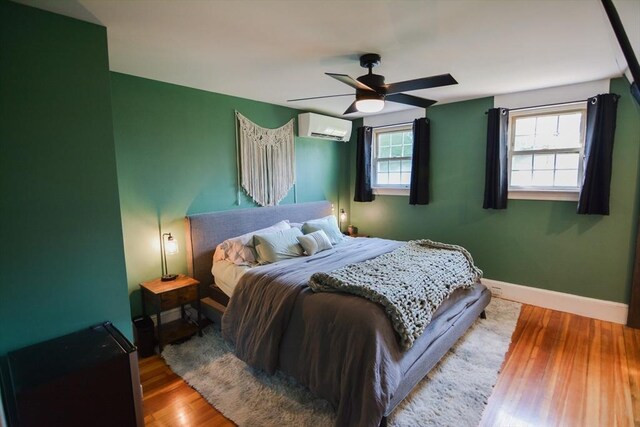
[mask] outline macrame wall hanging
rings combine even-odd
[[[295,183],[296,176],[295,168],[294,121],[293,119],[278,129],[267,129],[257,125],[236,111],[237,130],[238,177],[239,187],[238,204],[240,204],[240,192],[242,187],[256,203],[262,206],[272,206],[277,204],[284,198]]]

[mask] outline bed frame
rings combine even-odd
[[[309,219],[323,217],[333,213],[332,204],[326,201],[270,207],[242,209],[193,215],[186,217],[188,260],[189,274],[200,282],[204,292],[200,295],[207,295],[226,305],[226,301],[222,302],[217,294],[211,270],[213,253],[217,245],[227,239],[261,228],[267,227],[285,218],[293,222],[303,222]],[[480,316],[484,316],[484,310],[490,300],[490,292],[481,285],[483,289],[479,299],[465,309],[463,314],[450,322],[447,332],[434,341],[405,374],[391,400],[380,425],[386,427],[386,418],[417,384],[438,362],[476,320]]]

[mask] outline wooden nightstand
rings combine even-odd
[[[142,299],[143,314],[147,316],[147,306],[157,314],[157,333],[159,352],[161,352],[165,344],[190,336],[197,332],[202,337],[201,324],[201,309],[199,281],[185,275],[179,275],[174,281],[161,281],[160,278],[140,284]],[[181,318],[163,325],[161,319],[161,312],[169,309],[181,307]],[[185,310],[183,306],[189,302],[197,310],[197,326],[185,320]]]

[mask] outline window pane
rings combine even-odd
[[[378,173],[377,176],[377,184],[388,184],[388,174],[386,173]]]
[[[560,170],[556,171],[554,186],[571,187],[578,187],[578,169],[575,170]]]
[[[413,135],[412,131],[407,131],[403,133],[403,140],[404,144],[409,144],[410,146],[413,142]]]
[[[566,114],[560,115],[559,120],[559,131],[560,133],[569,131],[570,132],[576,129],[580,129],[582,113],[575,112],[577,113]]]
[[[534,144],[534,149],[546,149],[554,147],[554,139],[557,135],[557,126],[558,116],[542,116],[537,118],[536,134]]]
[[[534,169],[533,173],[532,186],[553,186],[554,178],[554,171],[535,171]]]
[[[391,141],[392,145],[402,145],[403,141],[403,132],[395,132],[390,134],[391,138]]]
[[[511,175],[511,186],[531,186],[531,171],[513,171]]]
[[[537,117],[536,130],[536,136],[551,136],[557,133],[558,121],[558,115],[552,115],[550,116],[541,116]]]
[[[402,174],[401,172],[401,183],[406,185],[410,184],[410,173],[403,172]]]
[[[393,172],[389,173],[389,179],[388,184],[400,184],[401,182],[401,176],[400,172]]]
[[[377,166],[378,164],[377,168],[378,172],[388,172],[389,164],[389,162],[387,161],[378,161]]]
[[[515,120],[515,135],[533,135],[535,132],[535,125],[536,121],[535,117],[529,117],[527,118],[521,118]]]
[[[563,148],[579,148],[581,145],[579,131],[574,133],[561,133],[556,137],[551,140],[552,148],[562,149]]]
[[[402,157],[402,145],[394,146],[392,144],[391,151],[391,157]]]
[[[532,135],[528,136],[516,136],[514,142],[514,149],[517,150],[525,150],[532,149],[534,145],[534,137],[535,136]]]
[[[394,172],[400,172],[401,168],[401,164],[402,162],[398,160],[394,160],[396,161],[389,161],[389,171]]]
[[[390,147],[385,147],[387,148],[380,147],[378,157],[381,158],[389,158],[391,155]]]
[[[579,157],[580,157],[579,153],[570,153],[566,154],[557,154],[556,161],[556,169],[577,169],[579,164]]]
[[[581,131],[581,123],[582,113],[574,113],[572,114],[567,114],[559,116],[558,138],[555,142],[555,146],[558,148],[563,148],[580,147],[581,145],[580,135]]]
[[[411,157],[412,155],[413,149],[413,145],[411,144],[406,144],[406,142],[403,146],[403,157]]]
[[[534,157],[534,170],[554,170],[554,162],[555,154],[536,154]]]
[[[512,170],[531,170],[532,166],[532,155],[514,155],[512,158]]]
[[[382,147],[388,147],[390,144],[390,135],[385,133],[386,134],[379,134],[378,139],[379,145]]]
[[[402,163],[402,172],[410,172],[411,170],[412,163],[411,160],[403,160]]]

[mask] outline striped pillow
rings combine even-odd
[[[306,253],[306,254],[310,256],[322,251],[332,248],[332,245],[326,233],[322,230],[319,230],[302,236],[298,236],[297,239],[300,244]]]

